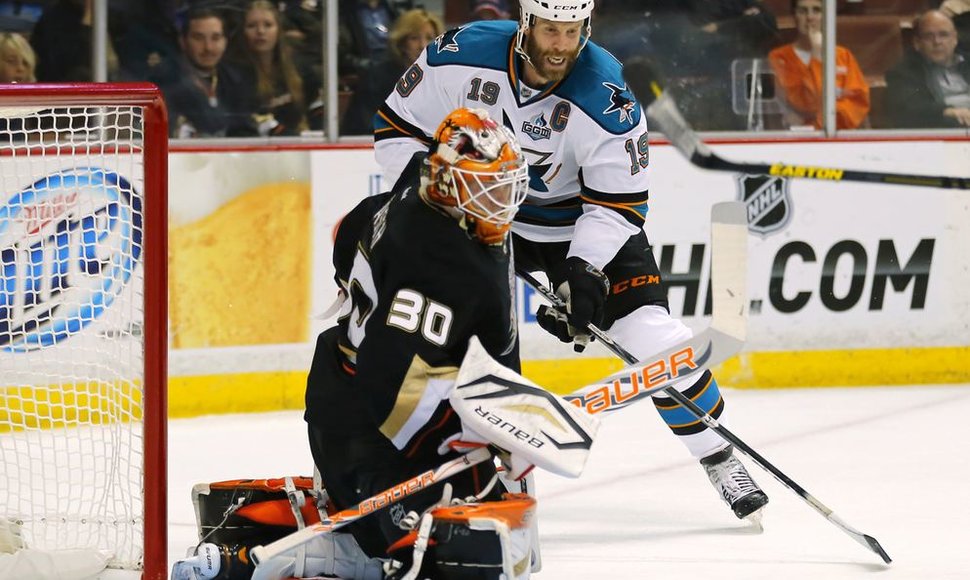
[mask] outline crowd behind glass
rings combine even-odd
[[[323,0],[110,0],[108,5],[107,62],[108,80],[148,80],[162,87],[168,107],[172,138],[310,136],[325,127]],[[703,131],[811,131],[823,128],[825,51],[823,0],[597,0],[591,39],[609,50],[628,67],[627,82],[637,95],[647,91],[644,71],[659,74],[694,128]],[[837,129],[970,128],[970,54],[970,0],[832,0],[836,13],[835,67]],[[336,42],[339,134],[370,135],[372,115],[422,48],[445,30],[472,20],[517,18],[516,0],[338,0],[338,25]],[[94,0],[2,0],[0,4],[0,83],[92,81],[91,51]]]

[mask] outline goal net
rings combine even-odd
[[[167,127],[161,98],[151,84],[0,85],[0,409],[0,516],[18,531],[26,548],[19,555],[38,553],[56,557],[83,552],[102,556],[107,568],[142,572],[145,578],[165,578],[167,569],[165,515],[166,228]],[[18,553],[7,554],[9,566]]]

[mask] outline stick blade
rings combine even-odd
[[[886,551],[882,547],[878,541],[873,537],[866,534],[863,534],[865,541],[868,545],[869,549],[881,557],[885,564],[890,564],[892,560]]]
[[[711,242],[712,252],[712,261],[713,317],[711,326],[732,337],[742,341],[746,340],[746,328],[748,301],[746,288],[748,275],[747,260],[748,227],[746,206],[741,201],[716,203],[712,208]]]

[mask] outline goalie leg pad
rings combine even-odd
[[[392,546],[389,550],[398,550],[411,546],[428,552],[420,558],[415,557],[414,562],[421,562],[421,571],[413,570],[392,577],[402,580],[413,578],[428,578],[435,580],[528,580],[531,572],[532,539],[531,523],[535,516],[536,499],[524,494],[504,494],[502,501],[476,503],[435,508],[428,512],[423,520],[432,522],[430,526],[423,526]]]
[[[269,543],[297,530],[298,523],[313,524],[320,521],[312,478],[306,477],[259,479],[261,480],[242,479],[195,485],[192,492],[200,538],[207,542],[224,545],[257,545]],[[298,512],[294,512],[294,505],[287,493],[287,480],[292,481],[295,493],[302,494],[303,500]]]
[[[252,576],[252,580],[281,580],[290,578],[331,577],[353,580],[384,580],[383,560],[375,558],[368,558],[361,549],[352,534],[336,532],[318,537],[300,548],[270,560],[261,561],[260,565]]]

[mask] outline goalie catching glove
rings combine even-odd
[[[582,352],[592,337],[586,330],[589,324],[600,326],[603,320],[606,300],[609,290],[609,279],[603,272],[579,257],[574,256],[566,259],[565,266],[565,281],[561,283],[557,289],[557,293],[566,305],[566,313],[553,306],[541,305],[537,312],[537,322],[543,329],[557,337],[563,342],[573,342],[575,352]]]

